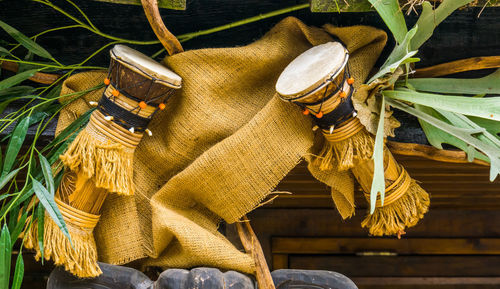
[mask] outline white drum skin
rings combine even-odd
[[[292,61],[283,71],[277,81],[276,86],[276,90],[284,99],[299,97],[300,95],[312,93],[316,90],[321,89],[323,85],[326,85],[328,79],[336,79],[346,66],[349,56],[347,49],[340,42],[329,42],[314,47],[304,52]]]
[[[166,67],[155,61],[149,57],[127,46],[118,44],[113,47],[110,52],[112,58],[119,62],[123,63],[125,65],[130,69],[148,78],[152,77],[156,79],[156,82],[161,82],[170,87],[175,88],[181,88],[182,78],[178,75]]]

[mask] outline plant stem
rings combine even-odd
[[[181,43],[185,42],[197,37],[214,33],[233,28],[255,22],[265,19],[284,14],[303,9],[310,7],[309,3],[305,3],[273,11],[255,16],[220,26],[215,27],[208,29],[179,35],[177,37]],[[163,48],[154,54],[150,57],[154,58],[161,54],[165,49]]]
[[[205,30],[179,35],[178,38],[180,42],[184,42],[199,36],[205,35],[225,30],[240,26],[272,17],[302,9],[309,7],[309,3],[301,4],[286,8],[273,11],[248,18],[220,26]]]
[[[81,27],[86,29],[96,34],[108,39],[139,45],[148,45],[157,44],[161,42],[158,40],[148,41],[144,41],[130,40],[117,37],[104,33],[99,30],[92,27],[86,24],[49,1],[39,0],[32,0],[32,1],[40,3],[44,5],[48,6],[64,15],[80,25]]]
[[[21,60],[17,60],[2,58],[0,58],[0,61],[8,61],[18,63],[28,64],[32,65],[41,66],[48,68],[67,69],[108,69],[103,67],[97,66],[85,66],[71,65],[67,66],[61,65],[54,65],[42,63],[27,61]]]

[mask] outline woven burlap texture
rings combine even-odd
[[[304,158],[308,160],[321,147],[322,136],[313,133],[311,119],[303,115],[296,105],[284,102],[275,96],[275,83],[283,69],[298,55],[315,45],[331,41],[333,35],[343,41],[351,53],[350,68],[358,84],[365,80],[382,50],[387,38],[385,32],[366,26],[338,28],[327,24],[323,29],[307,26],[293,17],[287,17],[258,41],[244,47],[191,50],[166,58],[164,63],[183,78],[183,86],[169,101],[165,110],[155,116],[149,126],[154,136],[144,138],[137,148],[134,160],[135,195],[131,197],[110,195],[103,206],[101,219],[95,231],[100,260],[108,263],[121,264],[147,257],[143,264],[171,267],[211,266],[251,273],[255,267],[250,256],[238,250],[216,230],[221,219],[229,223],[237,222],[242,216],[256,207],[271,192],[284,176]],[[349,172],[322,172],[310,166],[313,174],[321,181],[333,187],[335,201],[343,216],[353,209],[353,180]],[[103,92],[99,90],[88,94],[70,105],[60,115],[57,131],[61,130],[89,108],[87,101],[98,99]],[[86,89],[102,82],[106,72],[87,72],[74,75],[65,81],[62,94]]]

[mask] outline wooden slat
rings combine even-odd
[[[285,269],[289,267],[288,260],[288,255],[286,254],[273,254],[272,257],[272,270]]]
[[[423,277],[427,276],[431,277],[482,277],[486,276],[493,277],[500,277],[500,256],[408,256],[386,257],[330,256],[290,255],[289,263],[291,269],[329,270],[338,272],[350,277],[396,277],[400,276],[415,277]]]
[[[347,220],[343,220],[338,213],[331,209],[259,209],[252,212],[248,216],[259,238],[261,234],[267,234],[276,237],[282,236],[291,237],[368,237],[368,233],[360,225],[366,214],[366,210],[356,210],[355,216]],[[406,238],[423,238],[431,236],[435,238],[498,238],[500,234],[500,210],[467,210],[445,209],[435,210],[431,209],[419,223],[407,231]]]
[[[408,171],[413,178],[420,182],[421,186],[431,194],[431,208],[467,208],[500,209],[500,177],[493,182],[489,182],[489,168],[481,165],[465,163],[446,163],[428,160],[420,157],[397,155],[397,159]],[[281,208],[287,207],[300,208],[310,207],[319,208],[330,208],[334,206],[330,196],[331,192],[329,187],[315,179],[308,171],[305,163],[301,163],[289,173],[278,186],[276,190],[289,191],[292,195],[282,195],[267,206]],[[362,194],[356,194],[356,205],[360,208],[366,208],[367,204]]]
[[[500,285],[500,277],[455,277],[451,278],[445,277],[386,277],[380,278],[364,277],[352,278],[356,285],[360,286],[367,285],[391,286],[412,285],[480,285]]]
[[[395,253],[399,255],[434,255],[438,254],[443,255],[491,255],[500,254],[500,238],[419,238],[403,239],[399,240],[394,238],[295,238],[278,238],[272,238],[272,250],[273,254],[356,254],[370,252],[376,253],[383,252]]]

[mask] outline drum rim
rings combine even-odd
[[[110,51],[111,58],[116,61],[127,66],[130,69],[152,80],[154,84],[155,83],[158,83],[162,85],[177,89],[181,88],[182,84],[177,84],[173,82],[162,79],[155,77],[154,76],[133,64],[123,59],[117,55],[116,54],[114,50],[116,46],[126,47],[127,49],[131,49],[147,57],[147,56],[138,51],[131,48],[127,46],[118,44],[113,47]],[[153,61],[157,63],[174,74],[178,76],[179,76],[181,83],[182,81],[182,77],[181,77],[167,67],[164,66],[152,59],[150,60]]]
[[[329,41],[332,42],[336,42],[340,44],[344,50],[344,59],[340,67],[336,70],[329,73],[324,77],[320,80],[312,84],[305,89],[297,93],[293,94],[282,94],[276,89],[277,92],[283,100],[291,101],[308,96],[315,93],[331,82],[334,78],[338,77],[341,72],[347,68],[348,62],[350,56],[349,52],[343,43],[336,41]],[[282,73],[286,70],[291,63],[297,59],[300,55],[293,60],[287,66]],[[283,74],[279,74],[278,81],[281,76]]]

